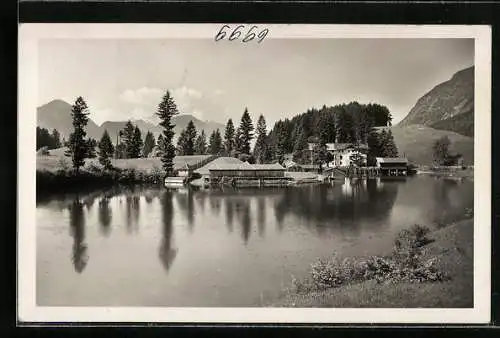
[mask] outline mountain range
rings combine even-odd
[[[423,125],[436,129],[453,131],[466,136],[474,136],[474,67],[469,67],[454,74],[451,79],[436,86],[419,99],[409,113],[398,125],[402,127],[412,125]]]
[[[390,127],[400,154],[406,155],[411,161],[421,164],[432,164],[432,145],[439,137],[448,136],[451,142],[451,151],[462,154],[466,163],[473,164],[474,158],[474,67],[470,67],[456,73],[448,80],[436,86],[421,97],[403,120],[397,125]],[[37,109],[37,125],[51,130],[55,128],[67,139],[72,130],[71,105],[61,100],[53,100]],[[198,130],[204,130],[208,137],[214,130],[219,129],[223,134],[225,125],[211,121],[202,121],[191,115],[177,115],[171,120],[175,126],[175,135],[178,136],[191,119]],[[89,120],[86,130],[89,136],[98,140],[106,129],[115,143],[119,130],[124,128],[127,121],[108,121],[99,126],[90,119]],[[161,127],[154,123],[143,120],[133,120],[134,124],[139,126],[143,134],[150,130],[157,137],[161,131]]]
[[[73,129],[71,113],[71,105],[63,100],[54,100],[37,108],[37,126],[51,131],[56,128],[62,136],[60,137],[68,138]],[[211,121],[202,121],[191,115],[181,115],[177,115],[172,118],[172,122],[175,126],[175,135],[179,135],[191,120],[199,133],[203,129],[207,135],[207,139],[214,130],[218,129],[223,133],[225,126],[219,123]],[[87,135],[99,141],[105,129],[115,144],[119,131],[125,128],[127,121],[107,121],[99,126],[90,118],[86,127]],[[162,130],[160,126],[151,122],[138,119],[140,120],[130,120],[133,124],[138,126],[144,136],[149,131],[153,133],[157,139]],[[174,141],[176,140],[174,135]]]
[[[400,154],[405,154],[410,161],[421,164],[429,164],[433,163],[432,148],[433,144],[438,138],[446,136],[450,139],[452,152],[462,154],[465,164],[474,164],[474,67],[469,67],[454,74],[449,80],[437,85],[419,99],[406,117],[398,124],[391,129]]]

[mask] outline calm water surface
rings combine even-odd
[[[418,176],[413,178],[390,180],[360,180],[280,189],[198,190],[136,189],[101,191],[90,194],[54,197],[37,202],[37,301],[39,305],[86,306],[259,306],[262,301],[278,296],[284,288],[290,285],[292,275],[297,277],[306,276],[311,262],[336,252],[343,256],[387,253],[391,250],[394,233],[414,223],[433,225],[437,222],[451,221],[462,216],[466,208],[473,208],[473,182],[447,180]]]

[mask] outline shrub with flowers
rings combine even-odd
[[[341,259],[336,255],[328,259],[319,259],[311,265],[310,278],[299,281],[293,277],[292,283],[294,290],[298,293],[337,287],[351,283],[372,280],[379,282],[438,282],[450,279],[436,267],[435,259],[426,260],[422,257],[421,248],[432,241],[426,236],[431,230],[426,226],[414,225],[408,229],[402,230],[396,237],[392,254],[388,256],[374,256],[366,258],[349,258]]]

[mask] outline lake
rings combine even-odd
[[[473,208],[473,181],[440,179],[422,175],[408,178],[357,180],[283,188],[194,190],[190,189],[170,190],[163,188],[114,189],[76,195],[54,196],[37,200],[36,219],[37,254],[36,291],[37,304],[41,306],[141,306],[246,307],[257,306],[280,295],[283,289],[291,285],[292,276],[300,278],[308,273],[310,264],[318,258],[336,253],[341,256],[384,254],[390,253],[395,233],[416,223],[433,227],[462,218],[465,210]]]

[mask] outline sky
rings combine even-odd
[[[211,39],[70,39],[40,40],[38,52],[38,104],[42,105],[54,99],[61,99],[71,104],[81,95],[88,104],[91,118],[99,125],[106,121],[137,119],[151,120],[164,93],[169,89],[181,113],[193,115],[202,120],[210,120],[224,124],[229,117],[238,122],[246,107],[255,122],[262,113],[270,128],[277,120],[302,113],[311,108],[357,101],[361,103],[375,102],[387,106],[391,112],[394,124],[404,118],[419,98],[438,84],[451,78],[454,73],[474,64],[474,39],[266,39],[260,44],[246,44],[224,41],[216,43]]]

